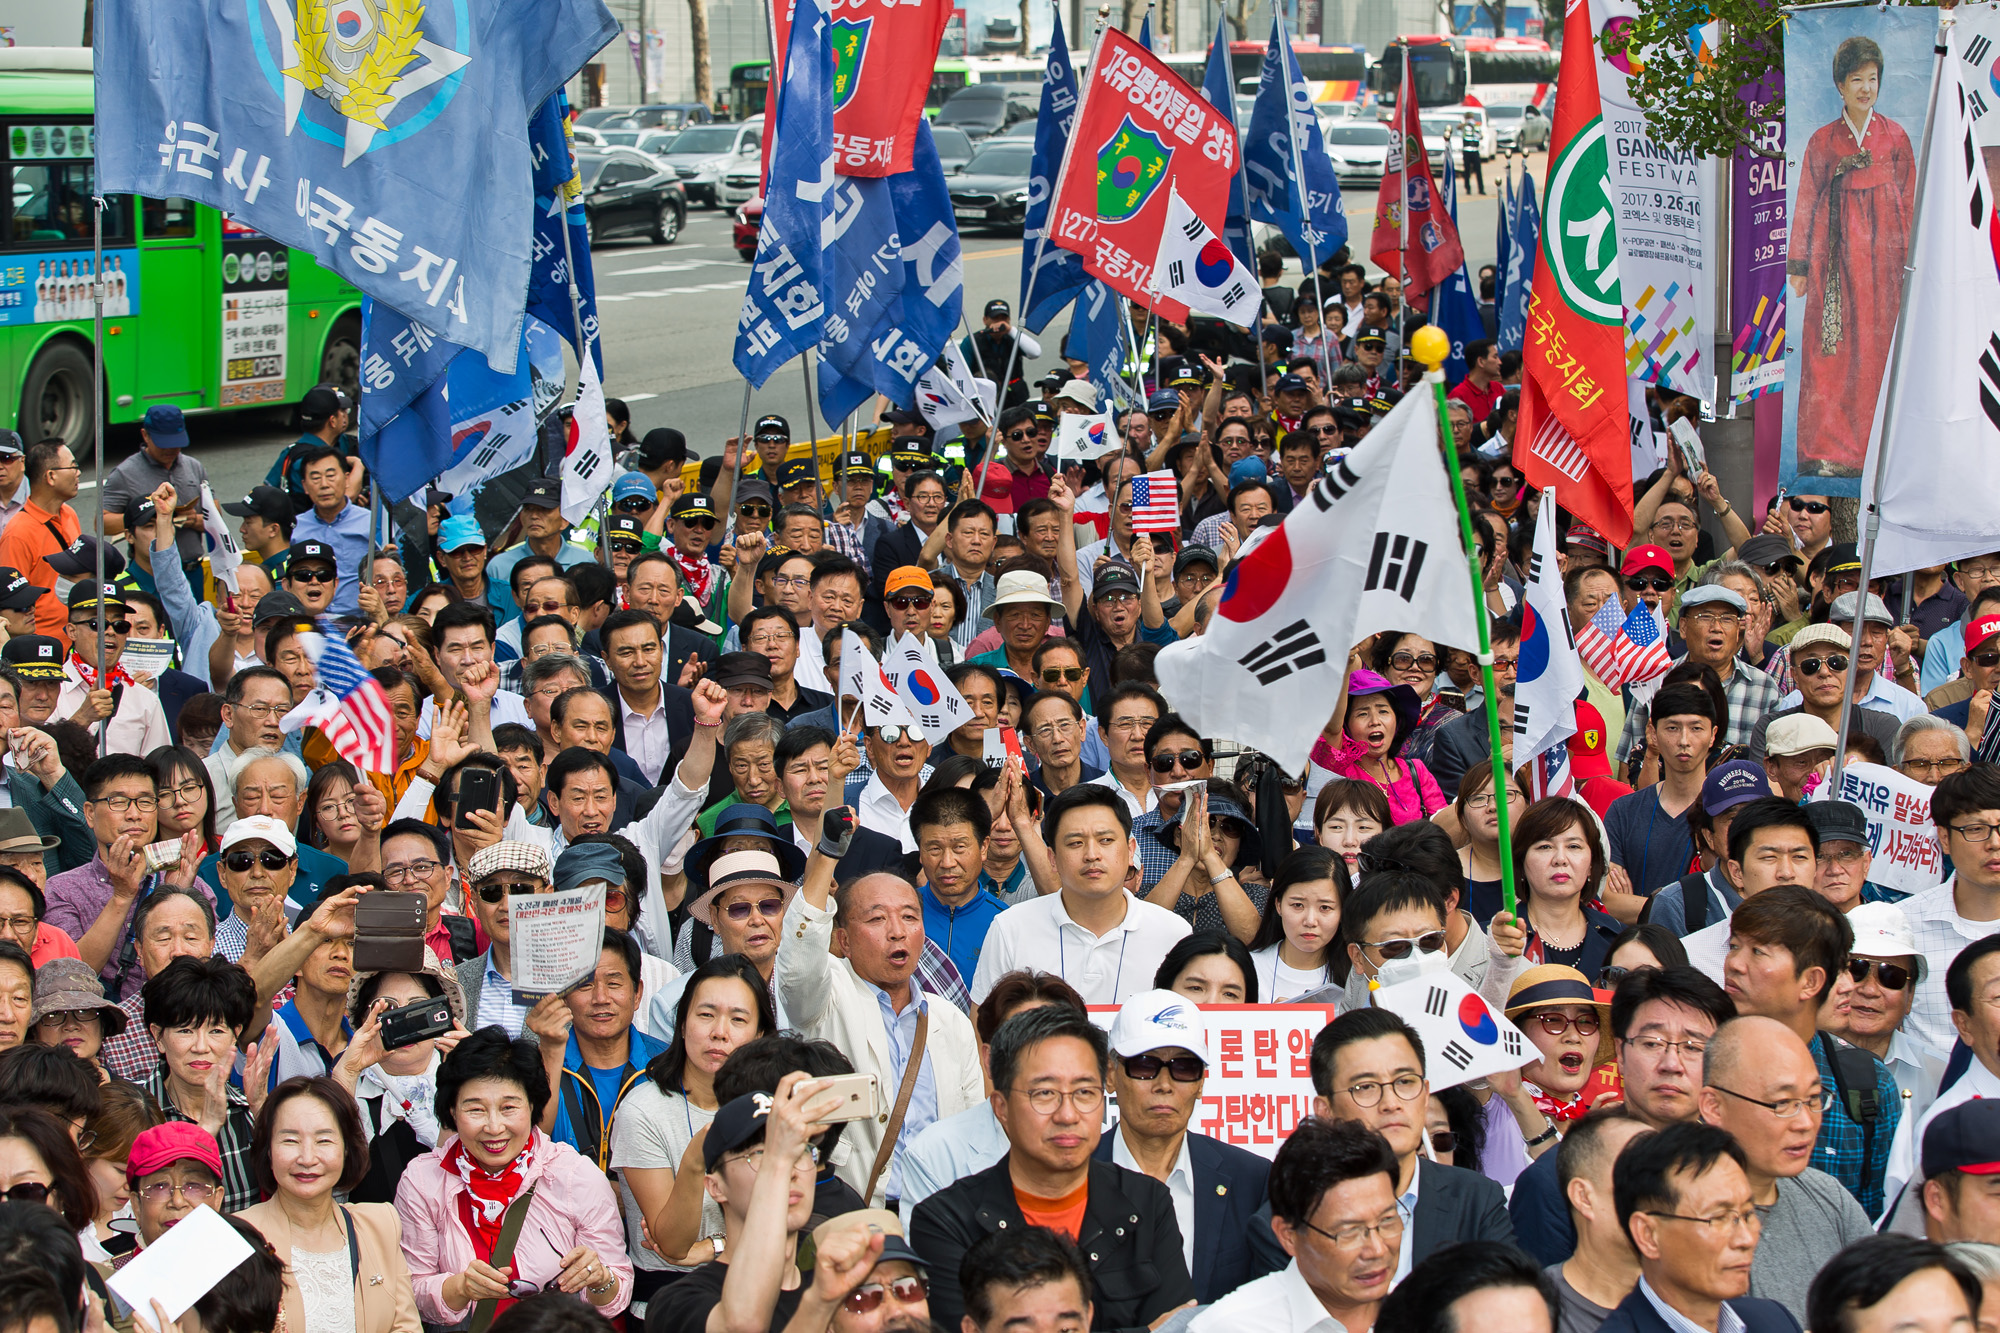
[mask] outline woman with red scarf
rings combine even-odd
[[[538,1051],[530,1040],[510,1040],[503,1029],[491,1025],[466,1038],[442,1061],[437,1078],[437,1109],[445,1134],[433,1151],[411,1163],[397,1188],[396,1207],[404,1226],[402,1243],[420,1313],[427,1324],[455,1325],[474,1318],[481,1327],[520,1299],[546,1289],[579,1295],[608,1317],[627,1308],[634,1279],[614,1191],[595,1164],[534,1128],[552,1095]],[[521,1214],[517,1227],[506,1223],[510,1210]],[[513,1232],[511,1245],[503,1244],[503,1232]]]
[[[1620,1100],[1619,1082],[1610,1032],[1608,995],[1594,990],[1582,973],[1563,965],[1543,964],[1523,972],[1511,985],[1505,1015],[1526,1034],[1539,1055],[1519,1072],[1524,1088],[1533,1098],[1537,1108],[1558,1128],[1578,1119],[1598,1105]]]

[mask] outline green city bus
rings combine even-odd
[[[103,222],[105,408],[108,422],[134,422],[157,403],[195,412],[292,403],[317,383],[335,383],[357,391],[361,332],[361,292],[311,259],[188,200],[114,196],[108,200]],[[0,196],[0,425],[16,428],[27,443],[58,436],[79,450],[92,439],[93,329],[93,85],[88,48],[0,49],[0,168],[8,187]]]

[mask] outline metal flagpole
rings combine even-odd
[[[1861,551],[1861,571],[1850,634],[1851,644],[1843,688],[1843,702],[1830,780],[1833,792],[1838,796],[1849,734],[1858,672],[1858,655],[1880,522],[1880,510],[1889,451],[1889,432],[1900,400],[1902,356],[1911,302],[1906,300],[1899,305],[1892,344],[1892,356],[1880,419],[1882,427],[1875,449],[1873,492],[1869,498]],[[1904,274],[1903,291],[1909,292],[1925,204],[1925,189],[1931,165],[1932,134],[1928,130],[1936,114],[1947,54],[1946,34],[1956,18],[1952,10],[1940,10],[1934,48],[1934,71],[1925,126],[1925,140],[1919,157]],[[1893,664],[1885,661],[1883,665],[1893,673]]]
[[[107,200],[96,194],[93,198],[93,263],[92,286],[94,318],[93,360],[93,422],[97,503],[95,560],[96,564],[97,598],[95,618],[96,648],[96,681],[98,688],[105,688],[106,655],[105,644],[106,605],[105,576],[104,453],[103,276],[102,219]],[[109,717],[98,734],[99,755],[108,753]]]
[[[1479,643],[1478,651],[1498,822],[1498,856],[1501,868],[1503,908],[1512,917],[1517,911],[1507,794],[1512,778],[1503,750],[1482,570],[1463,482],[1455,438],[1447,426],[1446,394],[1442,364],[1450,351],[1450,338],[1433,324],[1418,329],[1411,339],[1411,351],[1426,367],[1424,379],[1431,388],[1437,415],[1437,426],[1446,451],[1446,459],[1471,581]]]
[[[806,390],[806,408],[808,416],[810,453],[814,485],[816,510],[824,507],[824,498],[820,476],[816,413],[814,398],[814,382],[811,363],[811,353],[809,349],[802,355],[801,360]],[[772,489],[774,500],[774,515],[779,478],[774,476],[767,479]]]

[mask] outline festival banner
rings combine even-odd
[[[1713,159],[1700,159],[1654,135],[1629,86],[1629,76],[1641,72],[1643,52],[1607,56],[1599,40],[1591,41],[1609,166],[1609,199],[1615,210],[1628,373],[1713,404],[1716,386],[1712,363],[1714,280],[1709,268],[1717,174]],[[1639,13],[1638,0],[1589,0],[1590,34],[1594,39],[1632,25]]]
[[[1868,821],[1869,852],[1873,858],[1867,875],[1869,882],[1909,894],[1933,887],[1943,880],[1943,857],[1931,815],[1932,788],[1889,767],[1858,762],[1843,767],[1838,799],[1853,803],[1863,811]],[[1813,799],[1833,799],[1831,787],[1823,785]]]
[[[1056,188],[1049,235],[1055,245],[1082,255],[1084,270],[1124,296],[1152,308],[1170,322],[1185,323],[1189,313],[1184,304],[1151,293],[1151,271],[1166,218],[1170,180],[1213,230],[1223,228],[1230,180],[1236,171],[1238,143],[1235,127],[1153,54],[1116,28],[1104,32],[1082,89],[1082,102]]]
[[[1738,147],[1733,158],[1731,219],[1732,247],[1730,278],[1732,353],[1729,397],[1743,403],[1784,388],[1787,235],[1784,119],[1763,114],[1782,91],[1782,79],[1770,73],[1739,91],[1758,126],[1756,148]]]
[[[841,0],[839,17],[830,20],[833,145],[840,175],[887,176],[910,170],[920,121],[944,30],[953,13],[949,0]],[[773,50],[787,52],[795,0],[773,0],[772,9]],[[774,107],[781,83],[775,78],[767,96]]]

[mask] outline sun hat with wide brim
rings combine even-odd
[[[29,1026],[34,1026],[53,1014],[97,1010],[106,1037],[123,1033],[129,1017],[119,1005],[105,998],[99,975],[79,958],[58,958],[47,962],[35,970]]]
[[[1060,612],[1063,603],[1048,594],[1047,579],[1032,570],[1015,570],[1001,576],[996,586],[996,596],[987,603],[981,614],[982,619],[995,620],[998,609],[1013,605],[1042,605]]]
[[[806,856],[786,830],[782,830],[772,812],[761,805],[740,801],[727,807],[717,816],[710,834],[691,845],[683,860],[683,869],[692,890],[698,895],[708,892],[710,867],[723,856],[727,840],[733,837],[749,837],[761,839],[778,862],[780,876],[795,882],[804,874]]]
[[[469,1029],[466,1000],[455,969],[445,966],[427,945],[424,950],[424,962],[419,974],[437,981],[457,1023]],[[344,1010],[353,1020],[355,1006],[365,983],[371,978],[382,974],[377,972],[356,972],[351,979]]]
[[[714,904],[725,891],[742,886],[766,886],[777,889],[787,906],[800,885],[784,876],[778,857],[766,850],[743,850],[723,853],[708,863],[706,888],[689,904],[689,914],[704,925],[714,929]]]
[[[1412,686],[1391,682],[1380,674],[1364,668],[1353,671],[1349,677],[1347,693],[1350,705],[1355,698],[1378,694],[1386,695],[1397,719],[1397,723],[1389,752],[1392,757],[1398,754],[1405,740],[1418,724],[1422,713],[1422,703]],[[1342,724],[1344,730],[1345,718],[1343,713]]]
[[[1599,1015],[1598,1047],[1590,1062],[1593,1068],[1614,1058],[1610,1019],[1610,998],[1607,992],[1596,990],[1582,973],[1574,968],[1556,964],[1541,964],[1527,970],[1513,981],[1503,1013],[1518,1025],[1535,1010],[1585,1004],[1595,1007]]]

